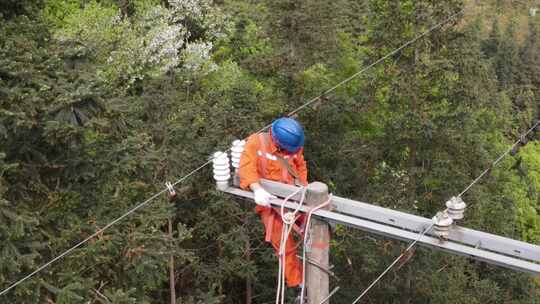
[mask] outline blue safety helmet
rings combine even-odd
[[[285,118],[280,118],[274,121],[271,126],[271,134],[274,141],[279,147],[292,154],[296,153],[303,147],[304,143],[304,132],[302,127],[295,119],[289,118],[283,117]]]

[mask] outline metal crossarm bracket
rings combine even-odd
[[[533,274],[540,275],[540,246],[535,245],[491,234],[454,225],[450,230],[447,240],[443,242],[431,232],[427,234],[419,240],[418,244],[432,248],[468,257],[504,267]],[[331,201],[334,207],[333,211],[321,210],[316,211],[312,214],[322,218],[372,233],[406,241],[416,240],[422,231],[431,225],[432,220],[430,219],[373,205],[334,196]],[[297,187],[267,180],[261,180],[261,185],[269,192],[280,197],[285,197],[295,192]],[[223,191],[231,194],[247,198],[254,199],[251,192],[231,187]],[[297,203],[289,202],[284,205],[288,208],[297,208]],[[278,206],[282,203],[279,198],[270,202]],[[293,195],[292,200],[300,199],[299,194],[297,198]],[[305,212],[306,208],[302,205],[301,210]]]

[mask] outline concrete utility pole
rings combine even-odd
[[[330,236],[328,223],[313,216],[310,227],[306,227],[310,230],[309,235],[307,253],[307,259],[305,273],[307,297],[307,304],[318,304],[328,297],[329,291],[329,274],[323,270],[329,269],[329,246]],[[308,185],[306,195],[306,205],[313,208],[327,201],[329,197],[327,184],[315,182]]]

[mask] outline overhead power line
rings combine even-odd
[[[483,178],[490,170],[494,167],[506,156],[520,144],[524,143],[526,137],[537,128],[540,124],[540,120],[537,120],[533,126],[524,133],[520,135],[520,138],[507,150],[491,163],[489,167],[484,171],[470,184],[460,193],[458,197],[460,197],[464,194]],[[386,275],[397,263],[400,259],[416,245],[427,232],[433,228],[434,224],[432,224],[427,228],[402,252],[381,274],[361,293],[359,297],[354,300],[352,304],[356,304],[363,296],[367,294],[370,289]]]
[[[476,179],[472,181],[470,185],[465,188],[458,196],[459,198],[463,195],[478,182],[487,174],[491,171],[491,169],[499,163],[504,157],[510,153],[517,147],[522,144],[525,144],[526,139],[528,135],[536,129],[540,124],[540,120],[538,120],[531,128],[521,135],[519,139],[507,150],[498,158],[490,164],[488,168],[483,171]]]
[[[288,113],[287,116],[291,116],[296,114],[305,108],[354,79],[388,58],[394,55],[423,37],[451,21],[455,17],[463,12],[463,9],[453,14],[395,49],[371,63],[352,75],[326,90],[321,94],[309,100],[300,106]],[[52,264],[63,258],[90,240],[102,233],[109,228],[141,208],[147,205],[162,194],[166,193],[168,189],[165,188],[144,201],[138,204],[93,234],[79,242],[75,245],[49,261],[0,292],[0,296],[4,295],[12,289],[34,276],[48,267]],[[181,183],[213,162],[210,159],[172,184],[174,186]],[[255,133],[263,132],[272,125],[268,124]],[[228,149],[223,152],[226,153],[231,149]]]
[[[357,72],[325,91],[321,94],[305,103],[289,113],[288,116],[292,116],[303,109],[309,106],[318,100],[354,79],[367,71],[381,62],[396,54],[402,50],[428,34],[453,20],[453,19],[464,11],[463,9],[451,15],[442,21],[434,25],[411,40],[410,40],[377,60],[366,66]]]
[[[403,256],[411,250],[421,239],[434,225],[432,224],[426,228],[423,232],[419,234],[418,238],[413,241],[391,264],[365,289],[360,296],[357,297],[352,304],[356,304],[364,295],[368,293],[370,289],[378,283],[386,274],[388,272],[401,260]]]
[[[161,195],[167,192],[169,188],[166,188],[156,193],[150,197],[146,200],[130,209],[119,217],[109,223],[105,226],[98,230],[94,233],[81,241],[75,245],[33,271],[27,275],[0,292],[0,296],[5,294],[9,291],[40,272],[52,264],[69,254],[76,249],[95,237],[99,235],[109,228],[146,205]],[[183,177],[172,184],[174,186],[182,182],[210,163],[211,163],[211,160],[192,171]]]

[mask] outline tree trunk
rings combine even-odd
[[[170,288],[170,296],[171,300],[170,303],[172,304],[176,304],[176,300],[175,281],[174,258],[175,257],[171,254],[169,262]],[[172,220],[168,218],[168,231],[171,242],[172,242],[173,238],[172,225]]]
[[[246,282],[245,289],[246,287],[245,294],[245,303],[247,304],[251,304],[252,302],[252,282],[251,277],[247,277],[249,278],[246,278]],[[247,240],[246,238],[245,250],[246,260],[248,263],[251,259],[251,250],[249,238]]]

